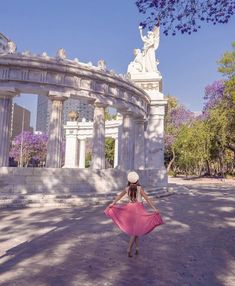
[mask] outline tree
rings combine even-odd
[[[190,124],[190,123],[194,117],[192,112],[188,110],[182,105],[180,105],[175,97],[171,96],[167,96],[168,103],[167,108],[167,112],[165,122],[165,161],[167,165],[167,170],[170,171],[171,167],[174,162],[176,156],[175,151],[175,147],[174,143],[177,137],[182,126],[185,125]]]
[[[105,119],[105,121],[116,120],[117,115],[115,114],[111,115],[110,112],[111,111],[107,108],[106,110],[105,108],[105,115],[104,113]]]
[[[180,129],[177,137],[174,143],[174,148],[176,153],[176,157],[175,162],[176,168],[183,172],[187,175],[190,174],[194,174],[201,175],[202,170],[204,169],[205,161],[208,160],[210,152],[210,135],[208,132],[207,127],[203,121],[199,119],[196,119],[189,125],[184,124]]]
[[[136,3],[139,12],[146,15],[146,19],[141,23],[141,26],[151,29],[156,25],[161,25],[163,28],[163,32],[166,36],[171,32],[173,36],[178,32],[191,34],[193,32],[197,32],[200,27],[200,23],[203,22],[215,24],[221,23],[222,24],[227,23],[235,11],[235,0],[137,0]]]
[[[26,131],[23,132],[23,133],[16,136],[12,142],[12,146],[10,152],[10,156],[14,158],[19,164],[21,155],[21,149],[22,151],[22,158],[23,166],[28,166],[29,163],[32,159],[39,162],[45,162],[46,158],[47,150],[47,144],[48,136],[45,134],[34,134],[30,132]],[[21,143],[23,143],[22,146],[22,150],[21,147]]]
[[[219,65],[218,71],[222,73],[227,78],[225,81],[225,94],[232,99],[233,103],[235,103],[235,42],[233,42],[232,45],[233,50],[230,52],[225,52],[224,54],[218,62],[220,66]]]
[[[115,140],[112,138],[109,137],[105,138],[105,156],[106,164],[110,165],[109,166],[109,167],[113,167],[114,160],[114,156]]]

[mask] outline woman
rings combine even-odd
[[[146,234],[150,232],[157,226],[164,224],[158,210],[154,205],[147,195],[144,190],[139,184],[139,175],[135,172],[130,172],[127,177],[128,181],[128,185],[115,199],[105,210],[105,214],[110,217],[119,228],[124,232],[130,235],[130,239],[128,248],[127,252],[129,257],[132,257],[132,250],[134,243],[136,246],[136,254],[139,255],[139,236]],[[129,199],[129,203],[125,205],[115,205],[123,196],[127,195]],[[143,205],[142,197],[145,199],[149,206],[153,208],[155,212],[153,213],[148,213],[145,209]]]

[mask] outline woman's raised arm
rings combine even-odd
[[[144,190],[142,187],[140,191],[141,193],[141,194],[144,198],[150,207],[152,207],[158,214],[159,212],[159,211],[154,205],[152,201],[147,195],[144,191]]]
[[[112,203],[108,206],[111,207],[115,204],[122,198],[126,195],[126,189],[124,190],[119,194],[118,194],[113,202],[114,203]]]

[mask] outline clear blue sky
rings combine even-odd
[[[41,53],[45,51],[51,56],[55,55],[58,48],[65,48],[68,58],[72,59],[76,57],[83,62],[91,61],[95,65],[100,58],[105,59],[109,69],[113,69],[118,73],[125,73],[129,62],[133,59],[133,48],[142,48],[142,42],[140,38],[138,29],[139,23],[143,18],[138,12],[133,0],[94,0],[90,1],[82,0],[42,0],[38,1],[32,0],[16,0],[6,1],[0,0],[0,31],[13,40],[17,45],[18,51],[29,50],[33,53]],[[159,49],[157,51],[157,57],[160,62],[159,69],[163,77],[163,87],[165,95],[170,94],[176,96],[180,102],[193,111],[201,111],[203,102],[204,88],[207,84],[222,77],[217,71],[216,62],[225,51],[231,50],[231,44],[235,39],[235,16],[227,25],[204,25],[198,32],[191,35],[161,36]],[[36,96],[27,96],[18,97],[16,102],[25,106],[32,111],[32,122],[35,126],[36,104]]]

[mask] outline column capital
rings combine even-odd
[[[108,105],[108,104],[103,102],[97,101],[95,101],[94,104],[94,106],[100,108],[98,107],[102,108],[106,108]]]
[[[19,95],[19,91],[16,90],[18,89],[5,87],[0,87],[0,98],[11,98],[17,95],[18,93]]]
[[[147,119],[142,116],[136,116],[134,117],[135,123],[143,123],[147,121]]]
[[[55,100],[59,101],[63,101],[67,100],[70,96],[70,93],[66,92],[50,91],[49,91],[47,95],[49,99],[53,101]]]
[[[166,106],[168,101],[168,100],[165,99],[161,100],[157,99],[159,100],[155,99],[157,100],[153,99],[155,100],[151,100],[150,105],[151,106],[156,106],[154,105],[161,106]]]
[[[134,114],[131,110],[127,109],[122,109],[120,110],[122,115],[125,116],[130,116],[134,118],[135,115]]]

